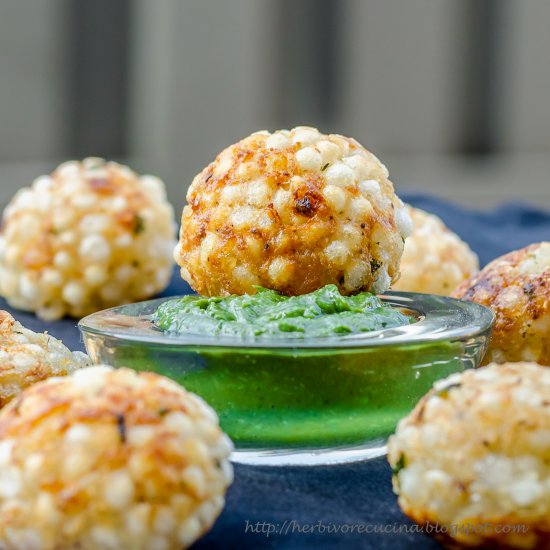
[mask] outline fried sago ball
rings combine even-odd
[[[290,131],[258,132],[227,148],[195,178],[187,194],[187,205],[183,211],[180,239],[175,255],[183,277],[198,293],[208,296],[254,293],[256,284],[288,295],[299,295],[311,292],[327,284],[335,284],[344,295],[362,291],[384,292],[398,275],[404,239],[413,227],[401,200],[396,195],[385,166],[355,140],[338,135],[323,135],[316,128],[298,127]]]
[[[232,445],[227,436],[220,430],[216,414],[199,398],[168,379],[155,374],[98,366],[79,370],[69,377],[49,379],[30,388],[0,412],[0,547],[5,549],[158,550],[179,550],[190,545],[211,527],[224,506],[225,493],[232,480],[232,468],[228,458]]]
[[[8,312],[0,310],[0,407],[4,406],[28,387],[47,378],[54,376],[65,376],[76,370],[89,364],[88,356],[80,352],[72,352],[60,341],[46,333],[36,333],[24,327],[11,316]]]
[[[80,317],[101,309],[151,297],[166,287],[171,277],[173,262],[172,254],[175,238],[173,210],[166,198],[164,184],[154,176],[140,176],[125,166],[95,158],[87,158],[81,162],[71,161],[60,165],[51,175],[38,178],[31,187],[19,190],[4,212],[0,250],[0,292],[13,307],[34,312],[43,320],[53,320],[67,315]]]
[[[508,361],[535,361],[541,364],[550,366],[550,242],[541,242],[500,257],[489,264],[478,274],[460,285],[452,295],[457,298],[478,303],[490,307],[496,315],[496,321],[489,347],[484,361],[502,363]]]
[[[434,527],[453,546],[499,548],[549,549],[550,543],[550,369],[533,363],[509,363],[501,365],[493,365],[453,375],[435,384],[434,389],[423,398],[410,415],[400,422],[395,435],[389,439],[388,457],[394,473],[393,484],[403,511],[420,525]]]
[[[440,218],[421,209],[412,207],[407,205],[407,210],[413,222],[414,227],[411,234],[406,240],[400,268],[401,275],[398,281],[393,285],[391,289],[448,296],[463,281],[479,271],[479,262],[476,254],[454,232],[447,228]]]

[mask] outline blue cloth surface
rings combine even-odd
[[[236,466],[235,482],[229,491],[225,509],[211,532],[196,544],[195,548],[285,548],[345,549],[365,548],[394,550],[419,548],[426,549],[441,547],[429,537],[419,532],[406,532],[404,526],[413,527],[399,509],[391,488],[391,473],[384,458],[370,461],[334,467],[290,468],[254,467]],[[534,242],[550,239],[550,212],[524,205],[506,205],[490,211],[474,211],[423,195],[405,195],[403,199],[414,205],[437,214],[477,252],[483,265],[499,255]],[[32,330],[48,332],[61,339],[72,349],[84,349],[74,319],[45,324],[30,314],[11,310],[16,318]],[[189,286],[175,273],[171,285],[163,295],[176,295],[190,292]],[[0,307],[10,310],[1,300]]]

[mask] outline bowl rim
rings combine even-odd
[[[376,347],[414,345],[452,341],[462,341],[488,333],[494,324],[495,316],[491,309],[476,303],[436,295],[396,291],[390,291],[378,297],[385,302],[396,307],[412,310],[418,319],[412,324],[369,332],[327,337],[293,338],[286,337],[260,336],[253,338],[240,338],[233,335],[181,334],[163,332],[155,328],[149,318],[159,305],[169,300],[180,299],[183,295],[165,297],[119,306],[94,313],[83,318],[77,325],[83,336],[103,336],[123,342],[150,344],[157,346],[182,347],[277,349],[319,349],[372,348]]]

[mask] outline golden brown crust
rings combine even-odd
[[[92,367],[65,378],[52,379],[31,387],[0,413],[0,546],[8,548],[37,548],[46,550],[60,548],[143,550],[154,548],[177,549],[188,546],[210,527],[223,507],[224,495],[233,473],[227,459],[232,446],[218,426],[216,414],[198,398],[167,379],[151,373],[139,374],[126,369],[113,370],[106,367]]]
[[[447,228],[440,218],[434,215],[419,209],[407,205],[407,210],[414,224],[413,232],[406,240],[400,267],[401,273],[399,280],[391,287],[396,290],[443,295],[449,295],[459,284],[479,270],[478,256],[456,234]]]
[[[175,238],[173,211],[166,198],[164,184],[154,176],[140,176],[125,166],[100,159],[88,158],[80,162],[72,161],[62,164],[48,176],[41,176],[28,188],[21,189],[12,199],[4,212],[0,242],[0,292],[13,307],[34,312],[43,320],[53,320],[68,315],[80,317],[95,311],[130,301],[137,301],[150,297],[166,287],[172,274],[173,262],[172,254]]]
[[[449,546],[520,548],[547,548],[550,541],[550,465],[547,458],[550,447],[550,370],[534,363],[509,363],[490,366],[453,375],[439,382],[417,405],[411,414],[401,421],[395,433],[388,442],[388,459],[393,469],[393,484],[402,511],[433,536],[437,536]]]
[[[65,347],[62,343],[46,333],[41,334],[35,333],[25,328],[6,311],[0,311],[0,407],[4,406],[26,388],[40,381],[53,376],[64,376],[88,364],[88,357],[81,353],[73,353]]]
[[[384,168],[377,159],[353,140],[336,135],[322,136],[316,129],[299,128],[274,134],[259,132],[226,149],[194,179],[187,195],[188,204],[183,211],[180,241],[175,258],[182,268],[182,275],[198,293],[208,296],[254,292],[254,285],[268,287],[289,295],[304,294],[330,283],[337,284],[344,293],[370,289],[378,279],[386,285],[396,276],[403,243],[396,211],[402,209],[402,203],[395,195]],[[359,183],[365,179],[375,186],[373,190],[362,192]],[[371,262],[382,265],[380,272],[372,269]],[[272,144],[275,138],[280,140],[276,147]]]
[[[550,243],[543,242],[531,245],[503,256],[490,263],[478,274],[461,284],[453,293],[454,297],[484,305],[491,308],[497,317],[489,349],[485,359],[486,363],[492,361],[500,362],[509,361],[534,360],[545,365],[550,365]]]

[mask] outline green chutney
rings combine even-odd
[[[365,292],[350,296],[342,296],[335,285],[328,285],[308,294],[288,297],[275,291],[258,287],[256,294],[210,298],[192,295],[164,302],[153,316],[153,323],[163,331],[180,334],[202,334],[235,336],[243,339],[262,336],[303,338],[308,337],[319,338],[368,332],[408,325],[412,319],[399,310],[383,302],[373,294]]]
[[[407,325],[414,319],[369,293],[343,297],[333,284],[306,295],[286,297],[276,292],[261,288],[253,295],[207,298],[199,296],[187,296],[164,302],[151,318],[158,329],[172,333],[233,336],[243,346],[199,345],[152,346],[146,351],[138,347],[118,347],[114,361],[141,370],[154,370],[179,382],[187,389],[203,397],[219,414],[221,426],[240,448],[316,448],[358,444],[387,437],[395,428],[397,421],[410,411],[419,398],[442,376],[461,370],[461,345],[448,342],[363,348],[341,346],[336,342],[342,336]],[[299,347],[304,338],[328,338],[336,344],[332,347],[325,342],[317,348]],[[291,337],[297,343],[283,348],[276,346],[276,340]],[[246,347],[247,340],[265,337],[265,346]]]

